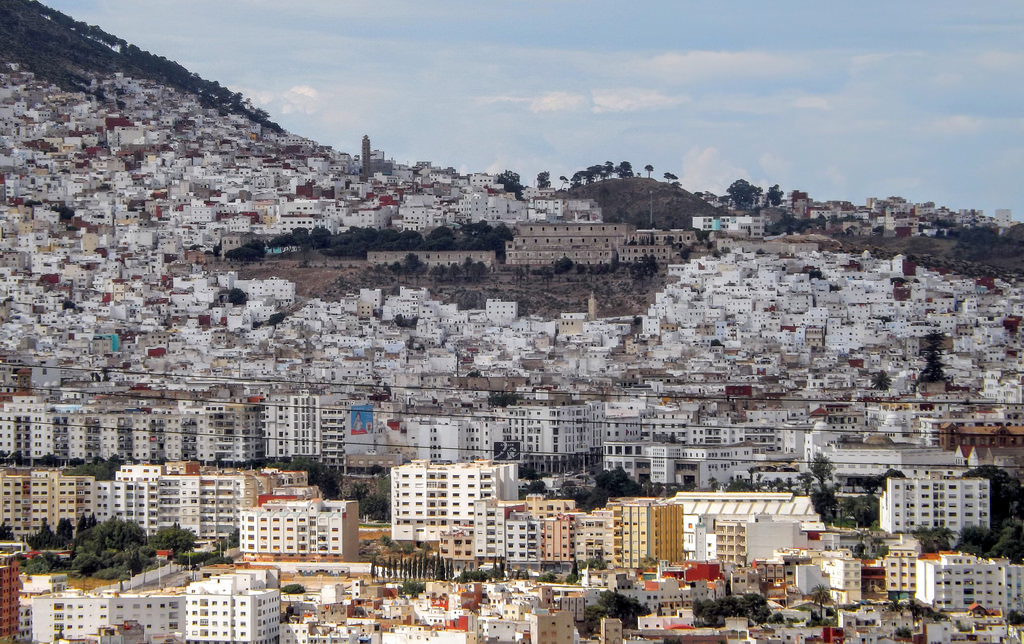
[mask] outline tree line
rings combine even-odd
[[[21,11],[13,6],[8,8],[7,22],[23,28],[8,31],[11,41],[8,46],[20,55],[39,75],[68,88],[86,92],[91,91],[89,72],[100,73],[122,71],[131,76],[147,78],[195,95],[204,107],[217,110],[221,115],[239,114],[275,132],[283,132],[282,128],[270,119],[266,111],[256,107],[239,92],[234,92],[215,81],[208,81],[175,62],[142,49],[95,26],[76,20],[61,12],[36,2]],[[106,99],[101,90],[94,90],[100,100]],[[31,13],[43,17],[42,22]]]
[[[113,518],[99,523],[94,515],[82,515],[74,525],[69,518],[61,519],[54,531],[44,519],[39,529],[25,539],[30,548],[43,552],[24,562],[22,568],[27,574],[42,574],[61,570],[77,573],[82,576],[113,580],[126,578],[158,564],[157,551],[173,551],[179,563],[226,563],[232,561],[215,553],[193,553],[196,542],[196,534],[177,525],[161,529],[149,537],[137,523]],[[1,525],[0,537],[13,537],[7,525]],[[70,556],[62,557],[53,551],[70,551]]]
[[[404,251],[412,253],[438,251],[494,251],[499,261],[504,259],[505,243],[513,238],[513,232],[503,224],[492,226],[486,222],[475,222],[462,225],[456,229],[448,227],[437,227],[425,236],[418,231],[354,227],[337,234],[331,234],[326,228],[316,227],[310,231],[300,227],[289,233],[276,236],[267,241],[258,238],[223,254],[226,259],[238,261],[258,261],[263,259],[268,248],[290,248],[297,247],[304,250],[317,250],[328,256],[347,258],[366,259],[369,251]]]

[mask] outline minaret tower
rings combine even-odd
[[[369,135],[364,135],[362,140],[361,172],[360,177],[361,181],[365,183],[370,179],[371,147]]]

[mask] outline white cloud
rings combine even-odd
[[[298,113],[308,115],[322,111],[328,103],[320,91],[310,85],[295,85],[285,90],[277,92],[269,90],[257,90],[248,88],[230,87],[231,91],[238,91],[252,100],[255,105],[276,111],[285,115]]]
[[[810,109],[825,110],[830,108],[830,103],[826,98],[818,96],[802,96],[793,100],[791,104],[793,108],[806,109]]]
[[[320,111],[323,107],[320,92],[311,86],[305,85],[298,85],[290,88],[280,97],[283,104],[281,110],[283,114],[297,113],[310,114]]]
[[[693,147],[684,155],[682,163],[682,173],[680,180],[682,186],[691,191],[708,191],[718,194],[725,194],[726,189],[736,180],[741,178],[749,180],[749,174],[743,169],[734,165],[722,156],[718,149],[714,147]]]
[[[531,100],[529,106],[530,111],[534,113],[562,111],[575,111],[584,108],[587,103],[586,97],[582,95],[565,92],[549,92]]]
[[[926,125],[926,129],[937,134],[958,135],[968,135],[975,134],[981,131],[985,124],[984,119],[966,115],[951,115],[933,119]]]
[[[833,165],[829,165],[822,173],[825,178],[831,183],[833,188],[840,191],[845,190],[847,183],[847,177],[841,172],[837,166]]]
[[[508,96],[500,95],[498,96],[488,96],[480,97],[475,101],[480,105],[490,105],[502,103],[529,103],[530,99],[522,97]]]
[[[685,83],[705,79],[730,80],[740,78],[775,78],[808,72],[812,68],[811,57],[806,55],[784,54],[759,51],[690,51],[664,53],[648,59],[640,65],[640,69],[656,75],[667,81]]]
[[[792,165],[788,160],[780,156],[770,152],[763,152],[759,158],[759,164],[762,170],[768,177],[768,182],[773,184],[779,182],[788,175]]]
[[[1024,68],[1024,55],[1017,52],[995,51],[988,51],[977,56],[976,60],[979,65],[988,69],[999,71],[1010,71],[1019,72],[1021,68]]]
[[[686,102],[688,98],[668,96],[656,90],[646,90],[625,88],[614,90],[594,90],[593,95],[594,111],[598,113],[609,112],[627,112],[662,109],[673,107]]]

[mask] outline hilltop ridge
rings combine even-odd
[[[640,229],[652,228],[651,221],[653,217],[653,227],[660,229],[692,228],[692,219],[696,216],[720,216],[728,214],[684,189],[672,183],[636,176],[625,178],[611,178],[571,188],[566,193],[572,198],[593,199],[601,207],[604,221],[611,223],[629,223]]]
[[[34,0],[0,0],[0,62],[15,63],[39,78],[53,83],[68,91],[97,92],[93,80],[98,77],[120,73],[161,83],[197,95],[204,106],[216,109],[222,114],[236,114],[244,116],[276,132],[284,131],[264,110],[255,107],[239,93],[234,92],[214,81],[208,81],[175,62],[141,49],[125,40],[52,9]]]

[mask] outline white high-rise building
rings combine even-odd
[[[990,524],[990,485],[988,480],[983,478],[968,478],[964,479],[924,477],[898,478],[887,478],[886,489],[879,500],[880,514],[880,528],[890,533],[907,532],[922,528],[927,529],[943,527],[959,533],[963,528],[974,526],[988,528]]]
[[[1024,600],[1024,565],[1012,564],[1007,560],[989,560],[962,553],[921,554],[916,563],[916,599],[940,611],[964,611],[976,602],[988,609],[1001,610],[1004,614],[1011,609],[1019,607]]]
[[[392,535],[393,540],[410,541],[439,541],[441,533],[457,526],[472,525],[474,514],[474,502],[481,499],[513,500],[518,499],[518,466],[513,463],[500,464],[487,461],[477,461],[468,463],[436,464],[422,459],[392,469],[391,481]]]
[[[185,632],[187,644],[243,642],[254,644],[276,644],[279,640],[280,606],[280,592],[277,586],[277,580],[269,569],[252,569],[219,576],[190,584],[185,592],[186,619]]]
[[[572,471],[589,465],[600,459],[606,417],[603,403],[588,402],[574,405],[544,404],[519,404],[505,408],[496,414],[508,422],[507,439],[521,443],[520,463],[534,466],[546,472]]]
[[[185,599],[179,590],[173,592],[84,594],[80,591],[69,591],[32,598],[32,642],[53,642],[58,636],[70,640],[77,640],[90,636],[96,636],[101,628],[122,624],[130,620],[137,622],[146,629],[147,635],[170,634],[183,629]]]
[[[358,561],[359,537],[358,533],[359,509],[358,502],[350,500],[326,501],[315,499],[302,501],[268,501],[261,506],[241,511],[240,521],[240,550],[247,559],[271,559],[315,555],[320,558],[342,561]]]
[[[319,456],[322,450],[323,438],[321,423],[324,405],[336,401],[334,396],[324,401],[322,396],[303,391],[297,394],[276,394],[269,396],[264,406],[264,424],[267,443],[267,456],[271,458],[295,456]]]

